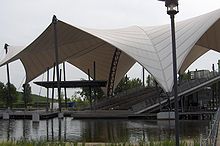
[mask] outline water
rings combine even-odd
[[[34,123],[30,120],[0,120],[0,140],[18,139],[22,138],[31,139],[35,139],[56,140],[60,139],[69,141],[92,142],[124,142],[126,141],[133,142],[153,140],[159,140],[174,139],[175,135],[174,127],[174,121],[157,121],[135,120],[86,120],[74,120],[71,118],[65,118],[61,120],[60,119],[61,129],[59,133],[59,120],[57,118],[53,119],[40,121],[39,123]],[[206,128],[208,125],[209,121],[180,121],[180,135],[182,139],[194,139],[199,138],[200,134],[205,132]]]

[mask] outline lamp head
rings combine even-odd
[[[7,55],[8,52],[8,46],[10,45],[6,44],[5,43],[4,48],[6,52]]]
[[[166,8],[167,6],[167,14],[172,15],[174,15],[178,13],[179,11],[178,4],[178,0],[158,0],[160,1],[164,1],[165,3]]]

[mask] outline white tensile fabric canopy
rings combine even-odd
[[[59,55],[59,62],[67,61],[80,69],[86,73],[88,69],[93,70],[93,62],[96,61],[96,79],[108,81],[110,74],[110,69],[112,64],[112,60],[116,48],[122,51],[117,67],[117,70],[115,78],[115,87],[124,75],[134,64],[136,62],[140,63],[150,73],[151,73],[160,85],[166,92],[171,92],[173,84],[172,65],[172,49],[170,25],[147,27],[132,26],[127,28],[110,30],[104,30],[81,28],[72,26],[61,21],[57,21],[57,31]],[[220,10],[216,10],[216,11],[177,23],[176,28],[177,58],[177,68],[180,73],[184,72],[190,64],[194,62],[198,58],[209,50],[212,49],[219,52],[220,50]],[[30,45],[7,54],[0,64],[1,66],[17,59],[21,59],[26,71],[26,82],[29,82],[44,72],[47,67],[52,67],[55,61],[54,40],[54,33],[53,24],[50,24],[46,30],[35,40]],[[10,50],[16,49],[11,46]],[[90,76],[94,76],[92,72]]]

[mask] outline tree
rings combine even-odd
[[[189,69],[187,73],[185,72],[181,74],[179,74],[179,81],[191,80],[189,79],[191,79],[191,75],[189,71]]]
[[[119,83],[115,89],[114,94],[118,94],[119,93],[127,90],[130,89],[138,87],[141,87],[142,86],[142,82],[141,79],[137,78],[131,79],[130,81],[130,78],[126,76],[124,76]]]
[[[129,77],[127,77],[127,75],[123,77],[117,86],[114,91],[114,94],[117,94],[121,92],[125,91],[129,89],[128,80],[129,82]]]
[[[5,105],[7,104],[7,99],[9,99],[9,103],[11,104],[16,102],[18,97],[18,92],[16,91],[16,87],[12,84],[10,84],[10,96],[12,97],[9,97],[8,92],[8,82],[5,86],[3,83],[0,83],[0,95],[2,98],[1,97],[2,101],[6,104]]]
[[[4,99],[4,90],[5,86],[1,81],[0,83],[0,101],[2,101],[3,103]]]
[[[22,92],[23,90],[23,101],[27,103],[31,103],[32,101],[31,91],[32,93],[30,84],[24,84],[23,87]],[[25,89],[26,87],[26,91]]]
[[[130,82],[129,80],[130,88],[129,86],[130,89],[138,87],[141,87],[143,85],[141,79],[137,78],[132,79]]]
[[[103,90],[99,87],[92,88],[91,86],[91,94],[93,101],[96,95],[96,99],[98,99],[98,100],[103,98],[104,96],[104,94]],[[84,98],[85,100],[89,100],[90,94],[90,88],[88,87],[81,87],[81,91],[78,91],[77,94],[80,94],[81,98]],[[84,80],[83,78],[82,80]]]
[[[89,101],[85,99],[87,98],[84,98],[84,99],[75,95],[72,95],[71,100],[71,101],[75,103],[75,109],[79,110],[80,109],[89,105]],[[76,94],[78,94],[77,92]]]
[[[95,93],[96,95],[96,97],[98,100],[103,98],[104,97],[104,93],[102,89],[99,87],[95,87],[97,88],[91,88],[91,96],[94,97],[95,97]],[[89,87],[82,87],[81,89],[83,90],[76,92],[81,95],[82,98],[86,98],[88,101],[90,96],[90,91]]]
[[[156,85],[155,78],[154,80],[153,76],[149,75],[147,77],[146,83],[147,81],[147,86],[150,87],[155,87]]]

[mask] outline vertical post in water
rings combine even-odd
[[[61,127],[62,121],[61,120],[63,119],[59,118],[58,120],[59,124],[58,122],[59,126],[58,133],[59,131],[58,136],[58,140],[61,141],[61,135],[62,131]]]
[[[55,55],[56,68],[57,74],[57,85],[58,95],[59,109],[60,114],[61,112],[61,93],[60,82],[59,67],[59,54],[57,38],[57,26],[56,28],[57,24],[57,20],[58,21],[55,15],[53,17],[52,23],[53,21],[54,29],[54,39]]]
[[[53,112],[54,99],[54,87],[52,87],[52,96],[51,109]],[[54,62],[53,73],[53,83],[55,80],[55,64]]]
[[[49,109],[49,104],[48,106],[49,102],[49,88],[47,88],[47,98],[46,102],[47,102],[46,109],[47,113]],[[49,66],[47,69],[47,82],[49,82]]]
[[[62,69],[60,69],[60,79],[59,79],[61,81],[62,80]],[[63,95],[60,95],[60,98],[61,98],[61,105],[62,105],[62,100],[64,100],[62,99],[63,98]],[[62,106],[61,107],[62,107]]]
[[[66,88],[64,88],[64,92],[65,100],[65,107],[67,110],[67,92]],[[64,79],[64,83],[66,80],[66,75],[65,66],[65,62],[63,62],[63,67]]]
[[[59,118],[59,134],[58,134],[58,139],[59,139],[59,141],[61,141],[61,133],[62,133],[62,123],[61,120],[63,118],[63,115],[61,113],[58,114],[58,118]],[[59,79],[61,81],[61,77],[63,76],[61,74],[62,74],[62,69],[60,69],[60,76],[59,76]],[[61,107],[61,105],[62,104],[61,101],[60,101],[60,107]],[[60,95],[60,100],[61,100],[61,95]],[[60,114],[60,115],[59,114]],[[61,115],[61,116],[60,115]]]
[[[54,140],[54,130],[53,127],[54,129],[53,119],[52,117],[51,122],[51,137],[53,142]]]
[[[48,128],[49,124],[48,126],[49,122],[48,124],[48,118],[46,121],[46,128],[47,138],[47,142],[49,139],[49,126]]]
[[[12,103],[8,101],[11,101],[11,97],[10,86],[10,76],[9,67],[8,63],[6,64],[7,70],[7,76],[8,84],[7,82],[8,91],[7,104],[7,108],[12,108]],[[7,55],[8,52],[8,46],[10,45],[6,44],[5,43],[4,48],[6,52]]]

